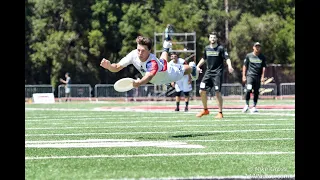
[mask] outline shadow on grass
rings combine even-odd
[[[188,138],[193,137],[206,136],[210,136],[220,134],[218,133],[213,133],[215,134],[211,133],[200,133],[196,134],[188,134],[180,135],[168,136],[171,138]]]
[[[216,136],[221,134],[223,133],[198,133],[196,134],[184,134],[168,136],[145,136],[135,138],[137,139],[145,139],[152,140],[150,139],[163,140],[167,140],[181,138],[181,139],[184,138],[200,137],[203,136],[211,136],[215,135]]]

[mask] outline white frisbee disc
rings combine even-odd
[[[130,90],[133,89],[133,83],[134,79],[130,78],[123,78],[119,80],[114,84],[114,89],[119,92],[125,92]]]

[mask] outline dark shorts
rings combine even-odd
[[[261,86],[261,77],[259,76],[247,76],[246,79],[247,79],[246,82],[246,87],[248,90],[248,84],[249,86],[251,85],[253,90],[257,92],[259,92],[259,90]]]
[[[221,92],[222,78],[223,73],[222,71],[217,74],[214,74],[206,72],[200,84],[200,89],[203,90],[207,91],[207,92],[211,91],[212,87],[216,92]]]
[[[190,93],[190,91],[186,92],[182,91],[177,92],[176,90],[175,95],[176,96],[181,97],[183,93],[185,97],[189,97]]]

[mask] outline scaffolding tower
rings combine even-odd
[[[195,60],[196,56],[196,32],[187,32],[183,33],[168,33],[170,36],[172,40],[171,40],[173,45],[169,52],[175,52],[179,54],[179,57],[185,59],[188,63],[192,61],[193,61],[197,64]],[[163,51],[163,47],[162,46],[165,39],[165,32],[157,33],[155,31],[154,36],[154,53],[157,57],[161,57],[160,56]],[[155,85],[155,92],[161,93],[167,90],[165,85]],[[196,93],[196,81],[193,81],[193,89],[191,95],[190,93],[190,98],[193,94],[195,97]]]

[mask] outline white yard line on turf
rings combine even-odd
[[[37,133],[30,134],[26,133],[25,135],[26,137],[35,136],[81,136],[98,135],[102,135],[113,134],[111,135],[117,134],[121,135],[130,134],[165,134],[184,133],[238,133],[257,132],[265,132],[284,131],[295,131],[295,129],[293,128],[291,129],[262,129],[242,130],[226,130],[206,131],[169,131],[153,132],[155,131],[149,132],[120,132],[100,133],[76,133],[54,134],[46,133],[48,134],[35,134]]]
[[[146,157],[155,157],[184,156],[199,156],[218,155],[267,155],[280,155],[295,154],[295,152],[284,152],[273,151],[269,152],[208,152],[188,153],[180,153],[160,154],[147,154],[127,155],[100,155],[80,156],[45,156],[39,157],[41,156],[33,157],[25,157],[25,160],[31,160],[50,159],[72,159],[70,158],[78,159],[83,158],[81,159],[96,158],[127,158]]]
[[[167,128],[186,127],[229,127],[238,126],[236,127],[242,126],[246,126],[244,127],[251,126],[293,126],[296,124],[292,123],[290,124],[213,124],[215,125],[209,124],[200,125],[196,124],[192,124],[168,125],[166,126],[162,125],[154,126],[156,125],[138,126],[107,126],[91,127],[89,126],[85,127],[81,126],[71,127],[45,127],[29,128],[25,128],[25,130],[49,130],[49,129],[53,130],[72,129],[106,129],[119,128],[123,129],[136,128]]]
[[[232,176],[200,176],[182,177],[169,177],[145,178],[141,178],[138,180],[189,180],[187,179],[194,180],[275,180],[279,179],[286,180],[293,180],[295,179],[295,175],[284,174],[282,175],[271,175],[261,174],[255,173],[257,174],[249,174],[245,176],[240,175]],[[110,179],[113,180],[124,180],[122,179]],[[131,179],[129,178],[125,180],[134,180],[136,179]]]
[[[38,141],[25,141],[26,144],[30,144],[55,143],[88,143],[86,142],[92,143],[92,142],[96,143],[101,142],[99,143],[110,142],[134,142],[139,141],[141,140],[133,139],[84,139],[82,140],[56,140]],[[265,141],[290,140],[294,140],[294,138],[253,138],[251,139],[219,139],[213,140],[207,139],[199,140],[201,139],[195,140],[182,140],[184,141],[188,141],[193,142],[191,141],[203,142],[207,142],[214,141],[221,142],[225,141],[229,142],[236,141]],[[182,141],[176,140],[167,140],[170,142],[176,142],[176,141],[180,142]]]

